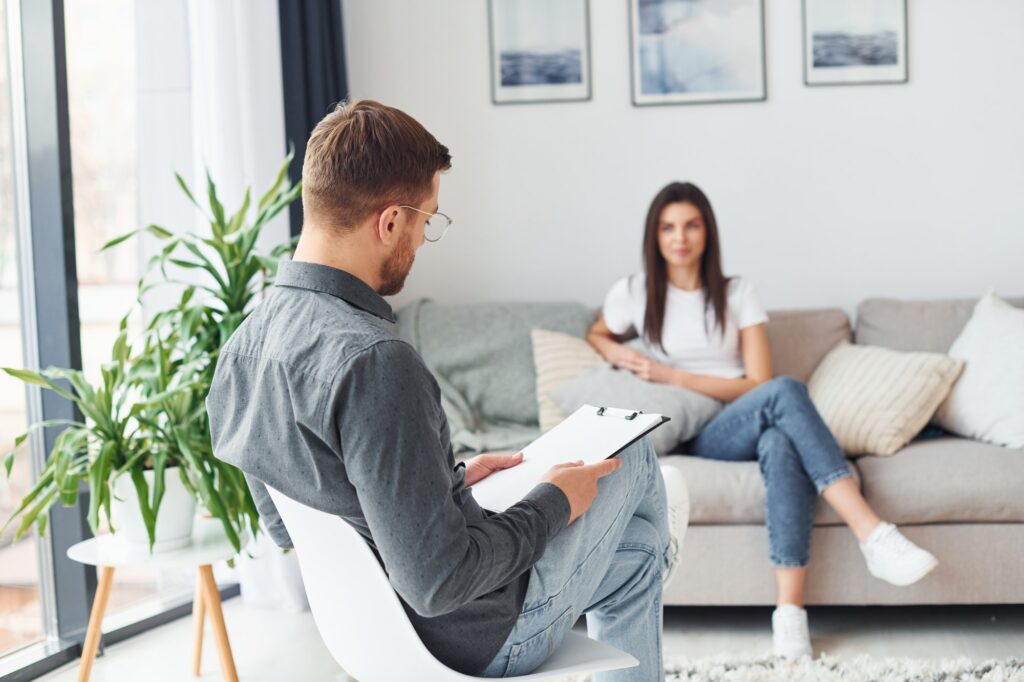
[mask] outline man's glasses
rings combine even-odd
[[[438,212],[432,214],[412,206],[406,205],[400,205],[399,208],[406,208],[430,216],[425,224],[424,233],[424,238],[430,242],[437,242],[441,240],[453,222],[451,218],[444,213]]]

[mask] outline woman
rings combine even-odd
[[[817,494],[821,494],[856,535],[871,574],[896,585],[908,585],[921,579],[938,564],[934,557],[905,538],[892,524],[882,522],[861,495],[844,455],[810,400],[805,385],[789,377],[773,378],[765,324],[768,319],[749,281],[722,275],[719,235],[711,205],[701,190],[690,183],[671,183],[658,193],[648,211],[643,249],[646,273],[620,279],[608,293],[601,316],[588,333],[588,341],[611,363],[649,381],[682,386],[729,404],[685,449],[690,455],[726,461],[758,460],[766,486],[766,522],[779,603],[772,617],[774,653],[793,659],[811,652],[803,594]],[[639,334],[640,351],[621,344],[634,333]]]

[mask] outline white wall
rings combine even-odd
[[[1024,77],[1024,43],[1018,36],[1024,21],[1024,3],[1001,0],[909,2],[909,83],[905,85],[809,88],[803,85],[800,1],[767,1],[767,102],[637,108],[630,104],[627,2],[623,0],[591,0],[593,100],[581,103],[494,106],[490,103],[486,3],[482,0],[343,0],[348,71],[353,97],[375,98],[410,112],[452,150],[455,166],[442,182],[441,207],[456,220],[445,240],[421,248],[414,271],[396,305],[423,295],[446,302],[573,299],[597,305],[616,276],[639,268],[643,219],[650,199],[668,180],[693,180],[707,192],[715,207],[723,237],[726,272],[752,277],[768,307],[853,306],[864,297],[879,295],[906,297],[977,296],[989,285],[1004,293],[1024,294]]]

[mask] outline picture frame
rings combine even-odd
[[[811,86],[885,84],[906,84],[909,79],[908,61],[907,0],[802,0],[804,59],[804,84]]]
[[[511,104],[586,101],[591,99],[589,0],[488,0],[488,18],[492,104]]]
[[[728,4],[712,0],[629,0],[632,103],[636,106],[763,101],[767,99],[767,84],[764,0],[737,0]]]

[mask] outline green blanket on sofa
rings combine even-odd
[[[515,450],[539,436],[535,373],[530,333],[535,327],[583,337],[594,319],[594,311],[579,303],[496,303],[445,305],[421,298],[398,311],[398,333],[416,348],[434,374],[441,388],[442,400],[451,428],[453,448],[457,454],[466,455],[486,451]]]

